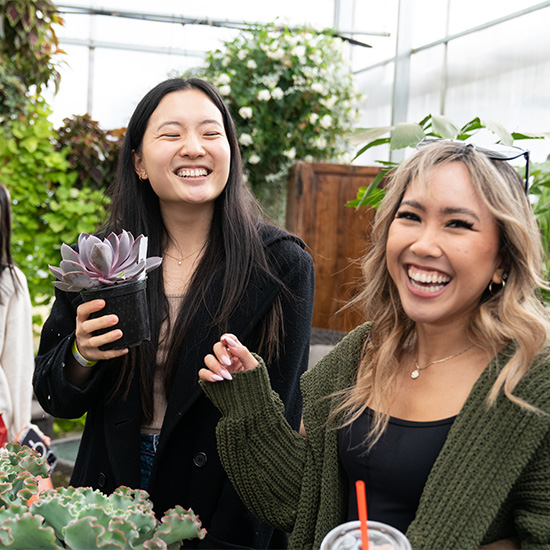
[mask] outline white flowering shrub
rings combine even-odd
[[[266,210],[280,223],[284,222],[287,170],[297,160],[345,162],[350,161],[349,144],[346,136],[357,120],[360,96],[355,87],[352,73],[343,55],[342,40],[321,32],[304,28],[297,30],[282,29],[275,31],[263,27],[253,30],[243,31],[237,38],[224,44],[223,48],[207,52],[207,67],[198,74],[215,85],[231,109],[236,125],[248,179],[254,192]]]

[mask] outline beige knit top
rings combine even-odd
[[[168,325],[165,321],[161,327],[159,337],[159,344],[157,352],[154,385],[154,416],[151,422],[141,426],[141,433],[159,434],[161,430],[167,406],[167,402],[163,387],[162,373],[163,369],[158,367],[163,364],[168,354],[169,335],[168,332]],[[179,310],[184,298],[185,294],[176,294],[172,295],[167,295],[169,310],[170,325],[173,326]]]

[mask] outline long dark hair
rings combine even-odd
[[[0,184],[0,279],[5,269],[8,269],[12,278],[16,293],[20,288],[20,283],[15,273],[14,264],[11,254],[11,233],[12,221],[10,197],[8,190],[3,184]],[[0,303],[2,303],[2,293],[0,293]]]
[[[215,276],[222,280],[218,311],[212,312],[212,325],[223,331],[245,292],[253,269],[269,270],[259,230],[262,223],[259,208],[243,178],[242,162],[235,127],[228,108],[214,87],[202,79],[173,78],[160,83],[146,94],[137,106],[130,120],[119,157],[116,180],[109,191],[112,199],[108,219],[101,233],[126,229],[136,235],[145,234],[149,240],[148,255],[162,256],[167,237],[167,233],[161,214],[159,200],[148,180],[140,181],[135,171],[132,155],[132,151],[140,151],[144,134],[150,117],[165,96],[176,91],[198,90],[204,93],[221,112],[231,154],[230,169],[227,184],[215,202],[213,218],[205,252],[195,272],[173,327],[169,327],[169,346],[165,366],[164,385],[167,398],[176,372],[179,352],[183,338],[196,315],[204,304],[207,289]],[[148,293],[152,330],[152,341],[141,345],[137,350],[132,349],[123,364],[113,396],[122,388],[128,389],[127,372],[139,374],[143,420],[150,420],[153,414],[153,376],[160,329],[163,322],[169,323],[167,298],[164,293],[162,268],[149,273]],[[279,300],[263,322],[262,347],[268,358],[277,349],[282,323]]]

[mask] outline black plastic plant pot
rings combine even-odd
[[[118,340],[99,347],[103,351],[121,349],[137,346],[146,340],[150,340],[150,332],[149,315],[146,296],[146,279],[141,279],[99,288],[95,288],[79,292],[85,302],[97,299],[104,299],[106,304],[104,308],[94,313],[89,317],[95,318],[110,314],[116,314],[120,321],[114,326],[96,331],[92,334],[99,335],[115,329],[120,329],[124,335]]]

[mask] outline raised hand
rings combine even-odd
[[[245,346],[238,341],[237,337],[231,334],[223,334],[220,339],[213,347],[214,354],[205,355],[204,362],[207,368],[204,368],[199,371],[199,378],[204,381],[213,382],[232,379],[232,375],[236,372],[253,369],[258,365],[258,362]]]

